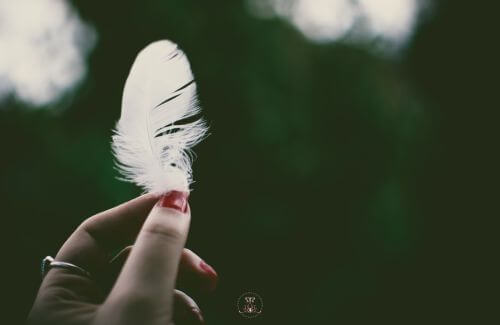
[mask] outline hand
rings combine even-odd
[[[56,256],[55,260],[74,264],[90,272],[91,278],[60,268],[51,268],[45,276],[28,319],[29,324],[83,324],[87,325],[172,324],[203,323],[201,312],[196,304],[188,295],[176,289],[176,284],[199,290],[214,290],[217,279],[215,271],[192,252],[184,248],[189,228],[191,212],[185,194],[173,191],[162,197],[151,194],[147,194],[92,217],[83,222],[64,244]],[[113,258],[111,252],[127,247]],[[134,242],[134,246],[126,246]]]

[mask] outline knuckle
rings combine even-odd
[[[77,228],[77,230],[82,231],[84,231],[91,234],[95,232],[95,225],[98,215],[95,215],[88,218],[82,222],[80,224]]]
[[[184,240],[184,233],[180,228],[173,225],[169,225],[158,222],[154,222],[144,225],[143,233],[147,236],[151,236],[156,238],[160,238],[169,242],[178,242]]]
[[[87,229],[91,228],[93,217],[89,217],[91,218],[88,218],[82,222],[80,224],[77,228],[77,230],[89,230]]]

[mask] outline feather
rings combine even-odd
[[[192,171],[191,166],[193,155],[191,148],[205,137],[207,127],[202,119],[191,120],[196,118],[200,111],[196,94],[196,85],[186,55],[173,43],[167,40],[161,40],[149,45],[139,53],[132,67],[124,87],[121,116],[116,126],[112,140],[112,149],[116,159],[118,169],[123,176],[122,180],[129,181],[137,184],[147,192],[164,193],[172,190],[189,191],[189,187],[192,182]]]

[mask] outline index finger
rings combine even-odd
[[[106,267],[113,250],[119,248],[134,240],[150,210],[158,200],[159,196],[154,194],[146,194],[111,209],[107,210],[89,218],[82,223],[68,239],[63,245],[56,256],[55,260],[71,263],[81,267],[93,274],[97,275]]]

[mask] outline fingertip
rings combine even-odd
[[[216,289],[218,282],[218,275],[214,268],[209,265],[205,261],[201,260],[199,267],[203,270],[205,278],[209,279],[208,280],[207,290],[209,291],[213,291]]]
[[[213,291],[217,287],[218,279],[218,275],[214,268],[207,263],[195,253],[189,249],[184,248],[180,263],[179,284],[186,288],[199,291],[209,292]]]
[[[188,210],[188,204],[189,192],[175,191],[170,191],[161,196],[157,204],[161,207],[167,208],[171,208],[179,211],[185,214]]]

